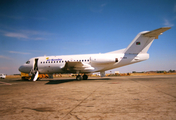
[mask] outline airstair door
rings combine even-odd
[[[33,69],[36,71],[38,71],[38,59],[37,57],[34,61],[34,65]]]

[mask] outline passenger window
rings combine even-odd
[[[45,63],[44,61],[43,63]]]
[[[41,63],[42,65],[42,62]]]
[[[118,58],[115,58],[115,62],[118,62]]]

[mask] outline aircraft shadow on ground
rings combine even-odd
[[[95,78],[93,79],[87,79],[90,80],[111,80],[111,78]]]
[[[62,83],[73,82],[73,81],[77,81],[76,79],[67,79],[66,81],[64,78],[63,80],[49,80],[49,82],[46,83],[46,86],[47,84],[62,84]],[[80,81],[81,82],[81,81],[91,81],[91,80],[110,80],[110,78],[98,78],[98,79],[88,79],[88,80],[82,80]],[[79,81],[78,82],[79,82]]]
[[[45,79],[41,79],[39,80],[34,82],[37,82],[47,81],[49,82],[45,83],[45,85],[54,84],[60,84],[69,82],[78,81],[75,79],[54,79],[56,80],[52,79],[54,80],[49,79],[51,80]],[[94,81],[99,80],[97,81],[102,80],[100,81],[105,80],[111,80],[111,78],[90,78],[87,80],[82,80],[77,82],[88,81]],[[16,80],[9,80],[5,82],[9,82],[10,81],[11,83],[16,82],[33,82],[35,81],[29,80],[24,80],[18,79]]]
[[[46,85],[49,84],[58,84],[65,83],[69,82],[76,81],[75,79],[70,79],[66,80],[49,80],[48,84],[47,82]]]
[[[33,83],[37,82],[41,82],[46,81],[47,83],[44,84],[59,84],[68,82],[77,81],[74,79],[66,79],[68,80],[65,79],[55,80],[41,79],[34,82],[35,81],[29,80],[23,80],[20,79],[16,80],[10,81],[11,83],[16,82],[32,82],[30,83],[35,82]],[[6,82],[7,82],[7,81],[6,80]],[[8,82],[9,82],[9,81],[8,80]],[[47,81],[48,81],[49,82],[47,82]]]

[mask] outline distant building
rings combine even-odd
[[[117,75],[121,73],[119,71],[115,71],[115,75]]]

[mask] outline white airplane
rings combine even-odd
[[[135,63],[143,61],[149,59],[149,55],[147,52],[152,43],[154,39],[158,39],[158,36],[167,30],[171,28],[172,27],[164,27],[151,31],[144,31],[139,33],[129,45],[127,48],[102,54],[90,54],[74,55],[70,55],[50,56],[34,57],[29,60],[19,68],[19,71],[24,73],[28,73],[33,75],[33,81],[36,81],[39,73],[42,74],[48,74],[51,78],[54,73],[75,73],[77,74],[76,79],[79,80],[84,79],[84,80],[88,79],[87,73],[101,72],[100,73],[101,77],[105,77],[105,71],[108,70],[116,68]],[[83,77],[82,75],[81,77],[80,73],[84,73]]]

